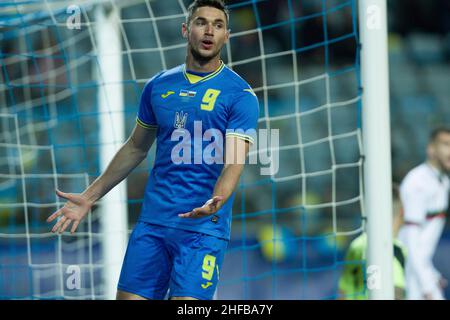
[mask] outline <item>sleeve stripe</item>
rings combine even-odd
[[[156,125],[150,125],[145,123],[141,120],[138,118],[136,118],[136,122],[141,126],[146,129],[151,129],[159,127]]]
[[[254,143],[254,141],[253,137],[252,137],[248,135],[241,134],[233,132],[228,132],[230,133],[226,133],[226,136],[234,136],[249,142]]]

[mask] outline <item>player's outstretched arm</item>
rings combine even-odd
[[[115,155],[104,172],[90,185],[86,189],[82,194],[75,194],[65,193],[58,190],[56,192],[58,196],[68,200],[63,207],[51,215],[46,222],[51,222],[58,217],[63,216],[52,228],[52,232],[64,232],[72,222],[71,233],[75,232],[80,222],[87,214],[96,201],[102,197],[124,179],[128,176],[128,175],[146,156],[156,137],[156,129],[146,129],[137,124],[129,138]]]
[[[210,215],[216,213],[232,194],[239,180],[245,164],[245,160],[249,151],[250,146],[248,141],[235,137],[230,136],[226,138],[226,147],[225,164],[214,188],[213,197],[206,202],[202,207],[196,208],[189,212],[180,214],[179,217],[184,218],[198,218]]]

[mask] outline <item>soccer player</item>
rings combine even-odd
[[[93,204],[127,176],[146,156],[155,139],[157,143],[156,159],[148,180],[140,217],[130,237],[118,285],[117,299],[163,299],[168,291],[170,299],[211,299],[215,291],[223,259],[230,235],[231,213],[234,191],[241,174],[253,138],[249,132],[256,129],[259,112],[258,100],[249,85],[239,76],[225,65],[220,58],[220,51],[229,38],[229,13],[222,0],[196,0],[189,6],[187,19],[181,28],[183,37],[187,39],[187,56],[184,64],[169,70],[160,72],[147,82],[142,92],[136,125],[130,137],[116,154],[104,173],[81,194],[68,194],[57,190],[58,195],[68,200],[65,206],[50,216],[48,222],[62,216],[51,231],[62,232],[72,223],[71,232],[74,232]],[[203,157],[212,139],[217,145],[209,156]],[[195,136],[200,133],[200,151],[196,146]],[[225,141],[225,148],[218,133],[222,133]],[[194,143],[189,144],[189,136],[194,137]]]
[[[351,242],[346,254],[345,259],[346,264],[344,265],[342,274],[339,280],[339,295],[340,299],[357,300],[361,300],[368,299],[368,292],[365,285],[365,278],[363,268],[365,266],[367,246],[367,235],[364,233]],[[401,300],[405,299],[405,261],[407,256],[406,249],[396,237],[402,224],[402,218],[398,187],[394,185],[393,190],[393,224],[392,228],[394,237],[393,244],[393,251],[394,255],[393,264],[394,291],[396,300]]]
[[[400,192],[404,215],[404,224],[400,231],[400,239],[406,246],[408,253],[408,257],[406,265],[406,278],[407,298],[412,300],[433,299],[444,299],[442,288],[446,281],[433,265],[432,259],[445,224],[445,213],[448,207],[450,184],[448,174],[450,170],[450,128],[440,128],[433,131],[430,137],[427,149],[427,161],[413,169],[408,173],[402,182]]]

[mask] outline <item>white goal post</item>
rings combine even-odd
[[[392,196],[391,152],[389,100],[388,50],[387,41],[387,7],[386,0],[360,0],[359,5],[361,52],[361,77],[363,90],[362,97],[362,126],[365,161],[364,166],[364,182],[365,210],[367,218],[367,233],[368,241],[367,264],[367,286],[370,299],[394,299],[393,274]]]
[[[100,84],[98,93],[99,113],[99,127],[101,145],[100,150],[100,169],[103,173],[125,139],[125,124],[123,90],[123,85],[120,22],[120,11],[114,6],[98,5],[96,9],[96,24],[95,33],[98,45],[97,49],[99,69],[97,76]],[[107,194],[103,198],[100,205],[100,212],[103,254],[105,267],[102,275],[105,287],[105,298],[114,300],[122,262],[126,248],[128,236],[128,220],[126,180],[124,180]]]

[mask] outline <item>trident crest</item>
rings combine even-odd
[[[175,117],[174,123],[174,127],[177,129],[180,129],[185,128],[186,123],[188,115],[188,113],[185,113],[182,111],[178,112],[176,112]]]

